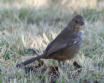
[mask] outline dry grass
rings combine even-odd
[[[42,52],[50,41],[52,41],[62,29],[66,26],[68,22],[73,16],[73,11],[62,10],[61,8],[57,6],[57,5],[48,9],[39,10],[29,7],[23,7],[23,4],[22,6],[18,8],[12,7],[14,8],[8,7],[9,8],[2,7],[0,10],[0,73],[0,83],[28,83],[28,82],[32,83],[36,82],[37,83],[41,83],[41,79],[43,81],[44,79],[45,83],[49,83],[48,74],[48,70],[47,70],[43,73],[39,72],[39,71],[43,70],[40,68],[38,72],[39,73],[32,74],[32,72],[28,77],[23,70],[19,70],[15,68],[16,63],[22,61],[21,57],[32,56],[31,52],[24,51],[28,48],[33,48],[38,51],[36,52],[42,53]],[[64,68],[59,68],[60,76],[59,81],[58,79],[57,83],[85,83],[84,81],[88,80],[89,82],[88,83],[92,82],[92,83],[97,80],[100,83],[104,83],[104,33],[104,22],[103,24],[104,18],[104,10],[92,9],[83,9],[85,10],[80,10],[79,13],[82,14],[86,21],[85,36],[83,47],[78,55],[74,60],[76,60],[83,66],[82,71],[78,76],[79,77],[74,78],[75,75],[76,77],[76,71],[78,70],[73,70],[72,62],[73,60],[69,63],[64,65],[63,64]],[[47,65],[51,65],[56,64],[57,66],[57,62],[55,63],[54,64],[53,61],[46,60],[48,61],[44,61]],[[13,1],[11,0],[8,2]],[[4,3],[3,1],[0,2]]]

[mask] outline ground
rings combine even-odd
[[[57,82],[56,83],[85,83],[104,83],[104,31],[104,10],[103,5],[104,1],[102,0],[97,0],[96,7],[94,2],[94,6],[81,8],[77,9],[72,6],[73,9],[61,6],[60,5],[53,2],[50,6],[49,8],[49,4],[44,7],[42,2],[38,4],[40,5],[36,6],[31,6],[33,0],[30,0],[29,5],[27,0],[19,1],[21,0],[14,0],[16,1],[10,0],[0,0],[0,83],[29,83],[27,82],[34,83],[42,83],[43,80],[45,83],[49,83],[50,79],[48,77],[50,70],[54,71],[53,66],[54,64],[56,69],[59,72],[60,76],[57,80]],[[35,75],[34,73],[26,74],[23,69],[18,69],[14,66],[18,63],[31,57],[34,56],[32,51],[28,51],[29,48],[35,49],[37,53],[42,53],[51,40],[52,41],[57,35],[67,24],[71,18],[77,14],[77,13],[82,15],[85,19],[86,26],[85,27],[85,33],[83,46],[80,51],[77,57],[73,60],[64,64],[63,67],[60,67],[57,69],[58,64],[57,61],[47,60],[43,60],[44,62],[44,66],[42,65],[37,71],[37,67],[35,70]],[[77,71],[79,71],[73,68],[72,62],[75,60],[80,64],[82,65],[82,70],[79,74]],[[52,1],[56,1],[58,0],[54,0]],[[37,64],[37,61],[36,63],[33,64]]]

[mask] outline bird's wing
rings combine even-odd
[[[47,56],[54,53],[67,47],[67,46],[70,47],[68,46],[72,47],[74,42],[76,41],[74,39],[69,36],[71,35],[67,36],[64,36],[66,37],[60,35],[63,35],[63,34],[58,35],[60,36],[57,36],[55,40],[50,43],[47,47],[44,53],[46,54],[44,55],[48,55]],[[65,32],[64,35],[67,35],[66,34]]]

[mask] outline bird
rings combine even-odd
[[[16,67],[26,66],[27,65],[37,60],[44,59],[51,59],[59,61],[63,61],[64,63],[64,61],[73,59],[78,53],[81,47],[83,42],[84,28],[85,23],[84,21],[84,17],[78,14],[79,15],[74,16],[69,22],[67,26],[62,30],[54,40],[50,43],[48,45],[42,54],[37,56],[38,57],[33,57],[27,60],[16,65]]]

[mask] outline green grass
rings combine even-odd
[[[32,48],[33,48],[37,50],[37,52],[42,53],[50,41],[52,41],[62,29],[66,26],[68,22],[74,15],[67,10],[63,10],[59,7],[55,6],[57,7],[52,7],[48,9],[38,9],[27,7],[21,7],[20,9],[6,8],[1,8],[0,11],[0,83],[8,83],[9,81],[12,83],[16,83],[14,82],[21,83],[35,83],[33,82],[40,83],[44,80],[45,83],[49,83],[48,72],[48,70],[42,73],[41,71],[42,69],[41,67],[35,74],[31,73],[29,74],[31,75],[25,74],[25,72],[21,69],[16,69],[15,66],[17,62],[22,62],[21,58],[22,56],[24,60],[26,56],[32,56],[31,52],[29,52],[25,49]],[[60,77],[57,81],[56,83],[70,83],[68,82],[75,83],[83,83],[84,80],[88,80],[90,82],[99,81],[99,83],[104,83],[104,22],[103,24],[104,18],[104,10],[89,9],[85,9],[79,12],[82,14],[85,19],[86,24],[84,40],[83,47],[78,55],[80,55],[74,59],[76,60],[83,66],[82,71],[79,75],[79,76],[75,78],[74,76],[77,76],[76,71],[75,69],[74,71],[72,64],[72,60],[69,64],[65,63],[64,68],[60,68]],[[49,65],[57,65],[57,60],[56,62],[48,60],[48,61],[45,60],[43,61]],[[5,0],[5,1],[9,1],[8,0]],[[13,0],[9,0],[10,1],[12,1]]]

